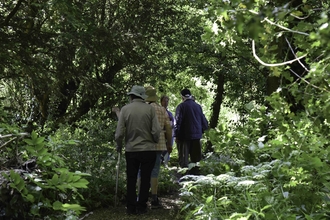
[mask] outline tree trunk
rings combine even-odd
[[[211,128],[215,128],[217,127],[220,113],[222,101],[223,101],[224,86],[225,80],[224,74],[225,73],[221,72],[217,75],[217,87],[214,101],[212,104],[212,113],[209,124],[209,129]],[[208,152],[213,152],[214,150],[210,141],[208,141],[206,145],[206,147],[205,151]]]

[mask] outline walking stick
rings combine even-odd
[[[121,153],[119,153],[118,156],[118,160],[116,166],[116,182],[115,197],[115,206],[117,206],[117,199],[118,185],[119,173],[119,169],[120,161]]]

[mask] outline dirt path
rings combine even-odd
[[[184,220],[183,216],[180,216],[180,211],[179,209],[180,205],[180,201],[178,193],[171,195],[165,195],[159,198],[163,207],[159,209],[151,209],[148,206],[148,211],[146,214],[134,216],[127,216],[126,211],[125,205],[121,204],[116,207],[111,207],[97,210],[89,213],[80,219],[81,220],[127,220],[138,220],[136,219],[143,220]]]
[[[117,207],[112,207],[99,209],[89,213],[78,220],[127,220],[125,219],[132,220],[184,220],[184,216],[180,215],[181,203],[179,192],[179,187],[174,187],[169,191],[171,192],[163,193],[160,195],[159,199],[163,207],[159,209],[150,209],[150,202],[147,204],[149,205],[147,213],[142,215],[132,216],[128,216],[126,213],[126,205],[123,203],[118,204]],[[177,174],[177,166],[169,168],[171,175],[173,178],[173,182],[174,186],[179,183],[177,181],[181,175]]]

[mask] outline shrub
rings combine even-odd
[[[11,193],[15,196],[9,197],[2,194],[7,191],[1,191],[1,203],[3,216],[19,219],[29,219],[37,217],[52,219],[64,218],[64,216],[70,216],[71,219],[78,216],[85,208],[80,206],[78,202],[83,198],[77,189],[87,188],[88,181],[84,177],[89,175],[78,171],[72,172],[65,168],[65,163],[62,158],[56,155],[47,144],[44,137],[38,137],[36,132],[32,132],[30,139],[23,139],[27,145],[21,145],[21,159],[24,160],[35,158],[36,166],[24,171],[11,170],[10,172],[1,172],[7,181],[6,187],[10,187]]]

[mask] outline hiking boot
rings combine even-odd
[[[146,208],[144,209],[137,209],[137,215],[142,215],[146,213],[147,213],[147,209]]]
[[[157,209],[162,207],[160,203],[158,197],[157,199],[151,202],[151,209]]]
[[[137,211],[135,210],[133,210],[127,209],[126,212],[127,215],[137,215]]]

